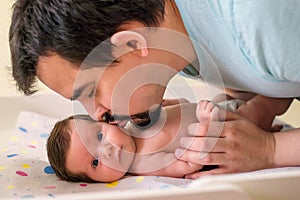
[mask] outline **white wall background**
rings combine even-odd
[[[10,59],[10,53],[8,40],[8,36],[9,28],[11,20],[11,10],[12,6],[15,1],[16,0],[1,0],[0,3],[0,96],[20,95],[21,94],[17,91],[16,86],[11,74],[10,67],[11,66]],[[40,89],[41,87],[42,92],[50,92],[50,90],[46,89],[41,83],[38,85]]]
[[[14,88],[14,84],[10,75],[9,74],[8,70],[5,68],[10,66],[10,56],[9,52],[8,35],[11,13],[10,9],[13,3],[13,0],[2,0],[0,3],[0,55],[0,95],[7,95],[16,94],[16,90]]]
[[[0,97],[5,96],[20,95],[16,89],[14,81],[9,70],[10,64],[10,57],[8,39],[8,32],[10,23],[11,13],[11,8],[15,0],[1,0],[0,3]],[[294,102],[286,114],[281,117],[284,120],[297,127],[300,127],[300,105],[299,101],[294,101]],[[39,84],[42,92],[51,92],[47,89],[41,84]]]

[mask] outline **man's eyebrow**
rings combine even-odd
[[[92,84],[92,82],[88,82],[90,83],[87,83],[73,90],[73,94],[71,98],[70,97],[71,101],[72,101],[76,100],[80,97],[82,93],[88,86]]]

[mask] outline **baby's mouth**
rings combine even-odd
[[[122,156],[121,158],[121,156],[123,147],[122,144],[118,151],[118,157],[120,163],[121,161]]]

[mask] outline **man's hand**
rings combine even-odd
[[[252,171],[255,170],[274,167],[275,141],[273,134],[262,130],[250,121],[240,115],[212,106],[212,102],[203,101],[198,104],[197,110],[198,116],[201,116],[198,123],[189,125],[188,130],[190,137],[185,137],[181,139],[181,149],[176,149],[176,157],[181,160],[196,164],[207,165],[217,165],[220,167],[209,171],[197,172],[188,175],[185,177],[194,179],[206,175],[221,174]],[[198,113],[206,112],[206,118]],[[208,108],[211,112],[207,112]]]

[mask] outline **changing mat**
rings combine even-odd
[[[94,192],[101,192],[102,195],[109,193],[113,194],[120,193],[119,199],[123,199],[122,194],[129,190],[136,191],[159,191],[172,190],[176,191],[188,189],[193,181],[187,179],[183,179],[153,176],[127,176],[120,180],[115,182],[105,184],[101,183],[72,183],[61,181],[57,178],[48,162],[46,154],[46,141],[53,126],[58,119],[49,117],[36,113],[23,111],[20,114],[16,123],[15,130],[8,136],[6,145],[0,147],[0,198],[7,199],[11,198],[15,199],[39,199],[44,198],[48,199],[57,198],[68,199],[64,195],[69,194],[73,194],[83,195],[84,199],[88,199],[87,195]],[[290,168],[286,170],[294,170],[294,168]],[[275,170],[268,171],[271,173]],[[129,196],[125,198],[131,199]],[[74,196],[70,199],[75,199]]]
[[[54,197],[59,194],[72,193],[79,193],[91,191],[106,191],[117,190],[119,191],[137,188],[147,190],[159,189],[164,190],[174,188],[181,188],[186,186],[191,181],[187,179],[176,179],[154,176],[143,177],[145,176],[125,176],[122,180],[105,184],[71,183],[58,180],[53,170],[49,164],[46,153],[46,141],[49,134],[57,119],[31,112],[24,111],[20,113],[15,129],[13,134],[9,136],[6,147],[0,147],[0,183],[0,197],[11,198],[32,198],[37,196]]]

